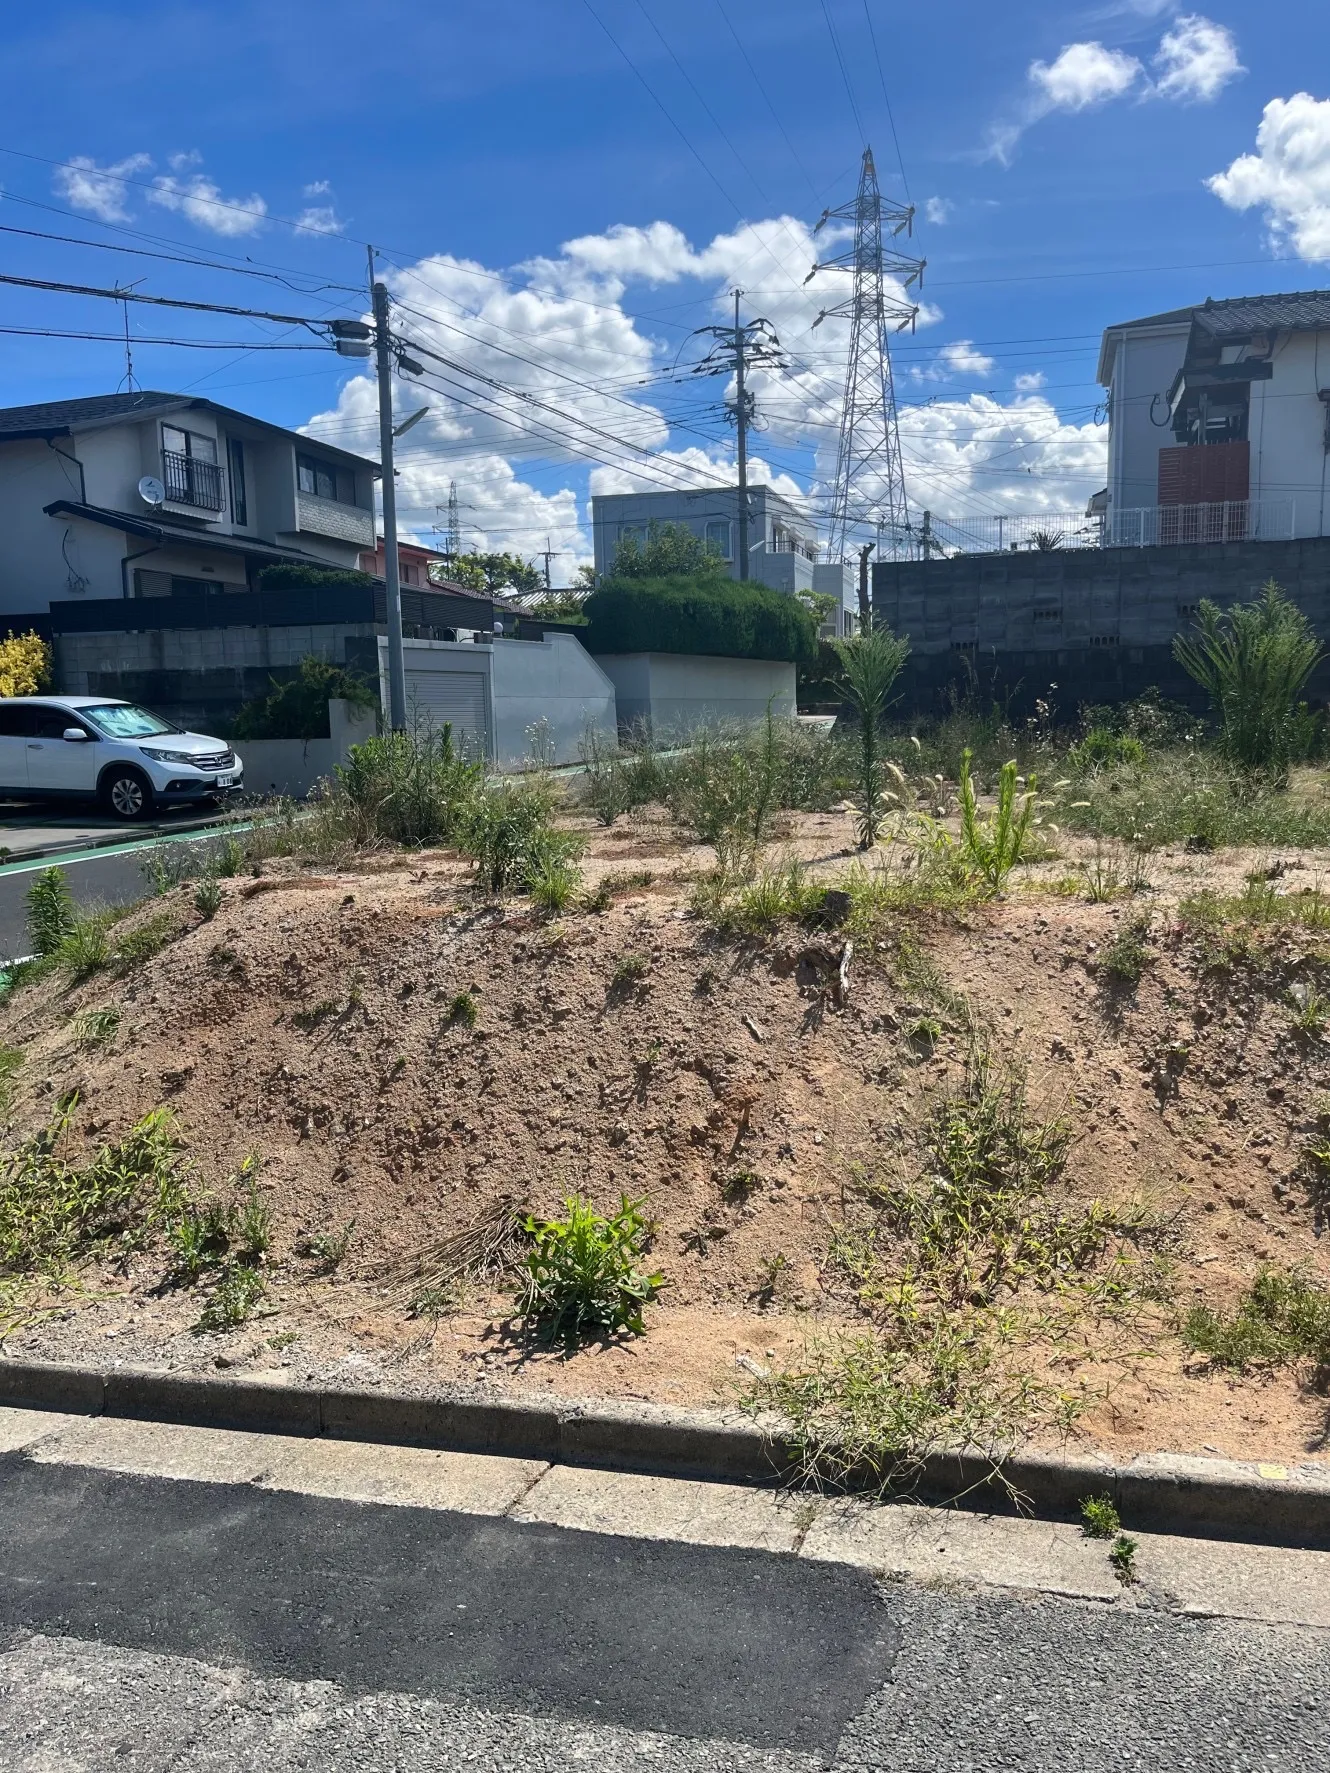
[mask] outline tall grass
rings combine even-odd
[[[884,628],[872,628],[851,638],[834,643],[842,665],[844,691],[855,711],[858,725],[858,752],[856,825],[859,847],[867,851],[877,843],[887,813],[882,796],[882,758],[880,732],[891,697],[891,691],[910,653],[908,641]]]
[[[971,767],[971,752],[963,754],[960,780],[962,839],[967,858],[993,891],[1000,891],[1013,867],[1028,856],[1038,783],[1032,775],[1027,787],[1020,789],[1016,760],[1008,760],[1000,772],[996,809],[986,819],[980,816]]]

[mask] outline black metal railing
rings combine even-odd
[[[221,511],[225,504],[223,478],[220,466],[186,454],[163,450],[164,483],[168,500],[214,511]]]

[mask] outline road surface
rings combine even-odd
[[[350,1446],[348,1484],[336,1481],[341,1443],[152,1429],[147,1459],[133,1449],[141,1431],[105,1420],[0,1457],[0,1741],[11,1773],[213,1773],[245,1767],[269,1773],[430,1773],[652,1768],[660,1773],[882,1773],[1126,1773],[1307,1772],[1325,1766],[1330,1730],[1330,1633],[1305,1621],[1330,1617],[1326,1554],[1270,1551],[1279,1580],[1272,1590],[1256,1564],[1234,1595],[1301,1591],[1288,1620],[1189,1615],[1150,1591],[1091,1600],[1044,1592],[1027,1571],[1016,1588],[881,1579],[864,1565],[706,1540],[723,1505],[742,1511],[753,1493],[684,1484],[682,1513],[666,1480],[615,1479],[615,1484],[654,1484],[652,1537],[524,1518],[543,1484],[566,1496],[600,1476],[491,1458],[477,1467],[508,1470],[505,1515],[467,1489],[463,1456]],[[390,1493],[394,1474],[409,1460],[447,1460],[458,1509],[347,1498]],[[210,1450],[199,1471],[231,1472],[231,1481],[176,1475],[201,1439]],[[1252,1548],[1204,1547],[1220,1572]],[[283,1447],[296,1477],[262,1475]],[[1016,1581],[995,1540],[993,1580]],[[693,1539],[669,1535],[674,1518],[693,1521]]]

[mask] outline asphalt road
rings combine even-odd
[[[148,836],[138,838],[128,835],[126,849],[81,852],[0,866],[0,960],[30,953],[24,898],[38,870],[52,866],[59,866],[65,874],[77,903],[85,908],[130,903],[144,897],[149,890],[142,869],[158,839]],[[171,845],[193,841],[184,837],[169,839]],[[206,840],[207,833],[200,833],[200,840]]]
[[[1100,1773],[1318,1769],[1327,1763],[1330,1635],[1310,1629],[1181,1616],[1168,1610],[873,1581],[866,1571],[754,1551],[625,1538],[512,1521],[30,1462],[16,1455],[0,1459],[0,1727],[7,1771],[191,1773],[242,1767],[327,1773],[612,1769],[898,1773]]]

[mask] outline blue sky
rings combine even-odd
[[[431,408],[402,446],[402,502],[421,537],[456,480],[468,541],[556,551],[556,579],[587,555],[587,492],[726,477],[732,449],[719,384],[670,374],[698,352],[689,331],[716,319],[737,280],[748,312],[772,316],[793,368],[761,384],[760,470],[823,510],[834,451],[844,329],[810,322],[838,291],[827,273],[804,290],[817,214],[852,195],[863,141],[871,141],[886,190],[919,206],[915,249],[929,261],[920,329],[896,342],[902,433],[912,503],[952,514],[1075,509],[1103,481],[1104,433],[1093,369],[1104,324],[1213,296],[1330,282],[1330,11],[1321,0],[1184,8],[1140,0],[1084,8],[961,0],[910,10],[866,0],[493,0],[485,6],[383,3],[68,6],[57,2],[10,20],[3,80],[0,224],[116,245],[113,251],[0,232],[0,257],[11,274],[103,285],[142,279],[141,290],[312,315],[363,313],[367,241],[379,246],[403,330],[462,367],[397,393],[403,411]],[[249,350],[296,336],[268,323],[130,311],[138,383],[197,392],[373,453],[373,393],[355,365],[315,351]],[[122,344],[0,334],[4,404],[114,389],[126,371]],[[122,310],[109,302],[0,288],[0,326],[117,332]],[[150,336],[235,344],[224,352],[152,345]],[[204,266],[131,255],[128,246],[210,261]],[[274,270],[284,282],[234,274],[220,265]]]

